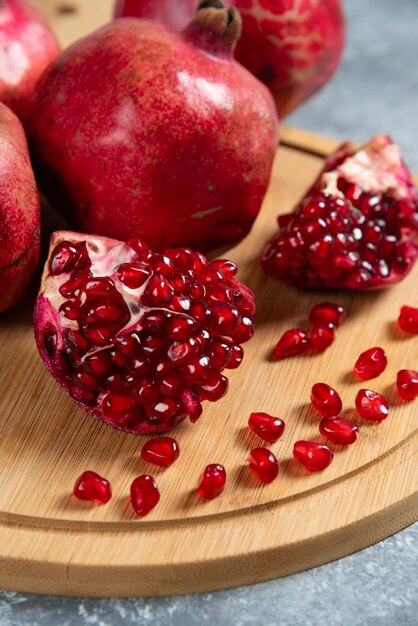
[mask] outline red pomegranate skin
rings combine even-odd
[[[8,107],[0,103],[0,312],[4,311],[16,302],[25,289],[38,262],[40,249],[40,213],[39,200],[34,175],[31,167],[26,139],[23,128],[18,118]]]
[[[285,117],[324,86],[333,76],[339,65],[345,41],[345,19],[341,0],[230,0],[223,3],[238,8],[243,18],[243,33],[237,45],[235,58],[258,78],[268,86],[274,97],[280,118]],[[152,18],[178,29],[184,26],[195,10],[196,0],[118,0],[115,13],[116,17],[129,16]]]
[[[60,47],[58,42],[44,17],[32,6],[23,0],[0,0],[0,101],[4,103],[14,111],[23,122],[26,118],[30,109],[30,100],[36,84],[47,65],[60,54]]]
[[[109,24],[71,46],[52,64],[38,85],[30,122],[30,137],[37,156],[43,163],[43,178],[48,171],[61,207],[66,201],[70,222],[82,231],[124,240],[139,236],[155,249],[186,245],[204,251],[241,240],[248,232],[260,208],[269,180],[278,138],[277,116],[268,90],[232,58],[232,49],[239,30],[239,14],[233,11],[233,30],[228,26],[229,14],[225,9],[207,9],[179,36],[162,25],[148,20],[122,19]]]

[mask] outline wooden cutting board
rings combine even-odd
[[[275,231],[275,214],[289,211],[317,174],[325,156],[338,142],[293,129],[284,129],[269,192],[251,235],[227,255],[240,265],[239,277],[255,291],[258,307],[255,338],[248,344],[243,365],[230,373],[230,391],[222,401],[206,405],[203,418],[193,426],[185,422],[175,431],[182,451],[179,460],[168,470],[159,470],[139,460],[139,450],[148,437],[123,434],[90,418],[68,398],[42,365],[34,344],[31,320],[33,301],[30,294],[12,310],[0,317],[0,586],[12,590],[70,595],[121,596],[174,594],[236,586],[292,573],[342,556],[369,545],[413,522],[418,517],[417,446],[418,402],[401,402],[393,388],[398,369],[418,367],[418,339],[399,332],[395,323],[401,304],[417,305],[418,266],[403,283],[380,292],[366,294],[304,291],[282,285],[264,275],[257,261],[265,240]],[[310,475],[290,457],[294,440],[318,438],[318,419],[309,406],[310,387],[319,380],[338,388],[344,402],[344,415],[355,419],[354,398],[362,384],[353,380],[352,369],[358,353],[377,344],[385,347],[390,362],[386,372],[366,385],[386,395],[392,408],[389,418],[381,424],[363,423],[357,443],[345,449],[336,446],[334,462],[325,471]],[[329,298],[346,306],[349,314],[332,347],[321,355],[300,357],[274,363],[268,360],[273,346],[285,328],[305,323],[311,305]],[[245,462],[250,448],[263,443],[249,435],[246,425],[250,411],[266,411],[284,418],[287,427],[282,440],[270,447],[280,460],[280,477],[270,485],[261,485],[251,474]],[[89,468],[111,479],[114,497],[106,506],[76,501],[71,495],[74,479]],[[153,473],[161,491],[161,502],[147,518],[137,519],[130,508],[128,496],[131,480],[143,473]],[[215,462],[224,464],[228,473],[227,488],[216,501],[203,501],[194,492],[203,466]]]

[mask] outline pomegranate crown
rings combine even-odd
[[[183,37],[194,44],[210,53],[217,55],[232,55],[234,48],[240,37],[242,26],[242,20],[239,11],[234,7],[226,8],[221,0],[202,0],[199,4],[197,8],[196,16],[183,31]]]

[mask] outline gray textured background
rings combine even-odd
[[[86,600],[74,598],[59,598],[0,592],[0,626],[7,626],[203,626],[222,625],[247,626],[386,626],[415,626],[418,622],[418,523],[368,549],[330,564],[296,575],[259,585],[214,593],[175,597],[128,600]],[[292,124],[344,139],[349,137],[362,141],[378,131],[391,134],[403,149],[406,161],[418,172],[418,0],[345,0],[349,31],[348,43],[341,70],[332,83],[318,96],[288,120]]]

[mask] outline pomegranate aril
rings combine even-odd
[[[211,365],[212,368],[219,369],[223,368],[226,366],[232,355],[232,345],[228,342],[222,338],[215,337],[211,344],[210,349],[208,355],[210,359]]]
[[[78,255],[78,250],[77,245],[67,241],[62,241],[55,249],[50,262],[50,267],[52,275],[58,275],[68,271],[74,268]]]
[[[110,500],[112,496],[111,486],[109,482],[98,474],[92,471],[84,471],[76,481],[73,490],[74,496],[81,500],[89,501],[104,504]]]
[[[398,322],[399,326],[406,332],[414,334],[418,334],[418,308],[411,307],[406,305],[401,307],[400,316],[399,314]]]
[[[166,421],[175,416],[179,408],[179,403],[171,397],[163,397],[152,405],[145,408],[147,416],[158,420],[162,422]]]
[[[309,321],[312,325],[332,323],[337,328],[342,324],[346,317],[346,311],[342,306],[332,302],[322,302],[313,306],[309,314]]]
[[[278,360],[304,352],[309,347],[310,341],[308,335],[305,330],[298,328],[294,328],[286,331],[279,340],[274,349],[273,353],[273,357]]]
[[[210,371],[210,362],[208,356],[199,356],[191,359],[189,363],[179,368],[179,370],[184,379],[190,382],[200,382],[204,380],[209,375]]]
[[[207,400],[213,402],[217,401],[221,398],[227,393],[229,384],[228,379],[224,376],[220,374],[212,374],[201,384],[197,386],[198,391],[200,396],[202,400]]]
[[[379,347],[374,347],[360,354],[354,366],[354,372],[357,377],[362,380],[370,379],[379,376],[385,369],[387,365],[387,358],[383,349]]]
[[[112,372],[114,368],[110,357],[108,353],[104,351],[100,351],[92,354],[86,357],[84,361],[84,365],[86,369],[93,374],[100,377],[104,376],[105,377],[109,376]]]
[[[322,435],[330,441],[336,444],[343,445],[350,445],[356,441],[358,433],[358,427],[354,422],[338,416],[333,417],[323,417],[319,425],[319,430]]]
[[[146,286],[142,299],[143,303],[147,306],[166,306],[172,298],[174,294],[173,288],[165,277],[156,275],[150,278]]]
[[[313,385],[310,398],[313,406],[322,416],[326,417],[339,415],[342,409],[342,401],[337,391],[327,384],[323,383],[317,383]]]
[[[60,305],[59,313],[66,318],[73,321],[80,321],[83,315],[83,307],[80,301],[74,302],[67,301]]]
[[[130,264],[126,263],[122,264],[118,267],[117,274],[122,283],[127,287],[131,289],[137,289],[142,286],[147,281],[151,274],[150,268],[143,264]]]
[[[418,397],[418,372],[411,370],[400,370],[397,374],[397,379],[396,383],[398,392],[401,397],[406,400],[412,400]]]
[[[204,284],[209,285],[218,283],[222,283],[226,280],[226,276],[222,269],[211,264],[203,268],[198,274],[198,279]]]
[[[182,392],[181,399],[184,407],[189,416],[192,423],[196,422],[202,414],[203,409],[200,400],[200,395],[194,390],[189,389]]]
[[[153,403],[158,399],[159,395],[159,390],[157,384],[150,378],[145,378],[137,381],[136,392],[138,401],[141,405],[145,406],[149,405]]]
[[[305,467],[305,469],[311,472],[324,470],[325,468],[329,466],[333,459],[333,452],[326,446],[315,442],[301,440],[294,443],[293,452],[294,459]]]
[[[131,504],[136,514],[141,517],[146,516],[158,503],[160,499],[160,493],[153,477],[149,475],[141,475],[135,479],[131,485],[130,492],[130,498]]]
[[[129,391],[124,392],[124,393],[116,391],[109,391],[104,397],[102,401],[102,409],[105,416],[122,416],[130,412],[136,404],[136,401]]]
[[[210,327],[216,332],[222,335],[232,335],[238,328],[241,322],[241,316],[237,308],[225,302],[215,302],[210,305],[211,315]]]
[[[230,260],[222,259],[216,259],[209,264],[222,270],[227,280],[231,279],[232,277],[236,275],[238,269],[236,264]]]
[[[219,464],[208,464],[205,468],[197,489],[199,495],[206,499],[211,500],[219,496],[224,489],[226,481],[226,472],[224,467]]]
[[[244,355],[244,351],[242,347],[238,345],[233,345],[231,355],[226,365],[227,370],[228,369],[234,369],[238,367],[241,363],[243,359]]]
[[[82,327],[83,334],[90,342],[99,346],[104,346],[110,343],[111,340],[114,335],[114,328],[111,326],[103,324],[90,324]]]
[[[172,339],[179,340],[187,339],[192,333],[196,327],[196,322],[190,317],[183,316],[177,315],[167,323],[166,330],[167,335]]]
[[[159,437],[146,442],[141,449],[141,457],[146,461],[162,467],[168,467],[176,461],[180,453],[180,449],[177,441],[170,437]]]
[[[96,278],[88,278],[84,284],[83,289],[86,293],[89,299],[96,299],[100,300],[112,298],[119,299],[119,294],[117,290],[113,281],[109,278]]]
[[[276,457],[271,451],[263,447],[260,447],[252,449],[247,460],[249,463],[249,468],[257,477],[262,483],[269,483],[277,478],[279,471],[279,465]]]
[[[285,422],[279,418],[263,412],[254,412],[250,414],[248,422],[249,428],[257,435],[267,442],[274,443],[282,436],[285,426]]]
[[[311,332],[310,339],[311,347],[317,350],[323,351],[327,349],[333,342],[335,338],[335,326],[331,323],[319,323],[315,324]]]
[[[251,321],[248,317],[242,317],[241,323],[239,325],[237,330],[232,334],[232,340],[238,343],[243,343],[248,341],[254,334],[254,327]]]
[[[87,352],[91,347],[91,342],[86,339],[83,334],[76,330],[67,328],[63,333],[64,340],[68,347],[76,351],[81,352]]]
[[[365,389],[360,389],[356,397],[355,403],[358,414],[364,419],[372,421],[381,421],[387,418],[389,413],[389,406],[384,396],[377,392]]]

